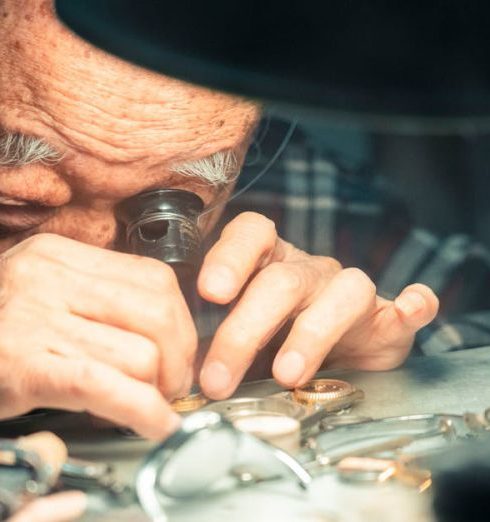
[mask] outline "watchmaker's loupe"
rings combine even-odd
[[[287,453],[236,429],[231,423],[216,412],[208,411],[200,411],[185,418],[180,429],[152,451],[145,460],[137,475],[135,487],[140,504],[149,516],[154,520],[165,520],[164,505],[166,499],[177,499],[190,498],[211,490],[219,480],[228,476],[236,463],[240,446],[245,439],[266,450],[292,474],[303,489],[309,484],[311,477],[297,461]]]
[[[170,265],[175,270],[180,281],[184,281],[196,274],[201,262],[201,237],[197,222],[199,216],[203,209],[203,202],[196,194],[187,191],[174,189],[158,189],[138,194],[123,201],[116,208],[116,218],[126,226],[125,240],[126,244],[126,250],[132,253],[157,259]]]

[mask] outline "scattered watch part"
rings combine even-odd
[[[402,458],[396,461],[396,469],[394,477],[397,481],[406,486],[417,489],[420,494],[427,490],[432,486],[432,474],[430,470],[409,465],[409,462],[404,462]]]
[[[183,398],[174,400],[171,404],[171,408],[178,413],[182,413],[193,412],[199,409],[204,406],[208,403],[208,399],[200,392],[196,392],[189,395]]]
[[[382,483],[393,477],[397,470],[396,462],[392,459],[386,459],[370,457],[346,457],[339,462],[336,467],[337,474],[341,480],[352,482],[361,482]]]
[[[339,462],[336,467],[337,474],[341,480],[352,482],[367,482],[380,484],[392,479],[405,486],[416,489],[420,493],[429,489],[432,483],[432,475],[430,470],[415,466],[410,464],[410,461],[403,458],[393,459],[387,459],[368,457],[346,457]]]
[[[333,400],[349,396],[356,390],[355,387],[348,382],[336,379],[313,379],[302,386],[293,390],[292,397],[299,403],[308,405],[315,404],[324,404]]]

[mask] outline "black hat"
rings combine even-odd
[[[187,0],[56,0],[58,16],[78,34],[99,47],[142,66],[188,81],[314,113],[350,116],[366,121],[407,125],[416,122],[441,128],[488,123],[490,118],[490,3],[483,1],[440,0],[436,1],[348,0],[302,1],[234,0],[213,1]]]

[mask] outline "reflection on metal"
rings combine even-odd
[[[234,426],[241,431],[248,433],[275,446],[291,454],[296,453],[300,447],[300,423],[297,419],[281,414],[270,412],[259,413],[236,417],[233,421]]]
[[[234,398],[209,404],[205,409],[219,413],[230,420],[234,420],[235,418],[263,413],[272,413],[285,415],[292,418],[299,419],[303,418],[306,414],[306,410],[303,406],[281,397],[270,396],[261,398],[250,397]]]
[[[222,479],[229,477],[236,463],[238,447],[244,438],[266,450],[271,457],[282,463],[291,476],[296,479],[300,487],[306,488],[311,480],[309,473],[289,454],[262,441],[236,430],[232,423],[214,411],[202,411],[193,414],[184,419],[181,428],[150,453],[137,474],[135,487],[140,504],[152,520],[162,522],[167,520],[164,508],[165,499],[182,499],[191,498],[209,491]]]
[[[490,408],[481,413],[408,415],[373,419],[339,412],[339,405],[362,392],[349,385],[319,408],[293,401],[291,392],[282,392],[262,398],[251,397],[211,403],[185,417],[181,429],[157,447],[149,454],[138,472],[134,489],[126,487],[116,481],[109,465],[70,459],[62,465],[60,482],[64,487],[80,489],[102,497],[105,509],[134,503],[135,497],[153,521],[167,521],[165,512],[170,506],[179,508],[186,499],[228,492],[238,488],[291,477],[304,489],[313,477],[329,473],[352,484],[367,483],[374,485],[392,484],[410,488],[418,492],[426,491],[432,484],[432,471],[437,475],[432,459],[435,455],[445,457],[447,450],[453,451],[454,444],[470,439],[490,436]],[[269,436],[279,427],[293,426],[296,438],[298,425],[306,440],[299,448],[295,437],[294,444],[274,446],[278,442]],[[28,475],[23,491],[32,496],[42,489],[42,481]],[[199,409],[202,396],[194,394],[184,399]],[[15,460],[10,453],[0,453],[4,465],[11,466]],[[0,512],[8,497],[0,484]],[[244,445],[251,450],[244,459]],[[288,429],[278,432],[287,435]]]
[[[214,411],[224,416],[238,428],[289,452],[295,454],[300,450],[300,436],[304,438],[309,436],[313,431],[321,431],[321,422],[333,415],[337,415],[349,408],[356,402],[364,398],[363,392],[344,381],[329,379],[317,379],[308,383],[300,389],[289,392],[282,392],[261,398],[253,397],[243,397],[213,402],[203,408],[209,411]]]
[[[262,398],[252,398],[244,397],[215,402],[207,406],[206,410],[216,411],[227,418],[239,430],[257,437],[292,454],[297,453],[300,447],[300,424],[298,420],[305,416],[306,410],[300,405],[281,397],[270,396]]]

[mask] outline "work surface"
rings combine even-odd
[[[169,520],[182,522],[187,521],[251,520],[258,521],[349,521],[431,521],[428,513],[429,495],[392,485],[372,486],[354,486],[341,483],[331,474],[315,479],[308,492],[303,492],[293,483],[286,481],[257,485],[220,497],[206,497],[173,506],[169,511]],[[440,356],[413,358],[402,368],[388,372],[322,372],[320,376],[339,377],[346,380],[365,391],[365,400],[356,406],[353,413],[377,418],[388,416],[422,413],[462,413],[468,411],[479,412],[490,405],[490,347]],[[120,476],[130,481],[145,452],[152,446],[145,442],[125,438],[107,429],[96,430],[89,424],[76,425],[76,418],[72,416],[66,421],[65,438],[69,444],[70,454],[83,458],[113,462]],[[237,396],[264,396],[281,390],[272,380],[242,385]],[[147,520],[137,507],[106,515],[96,520],[141,521]]]

